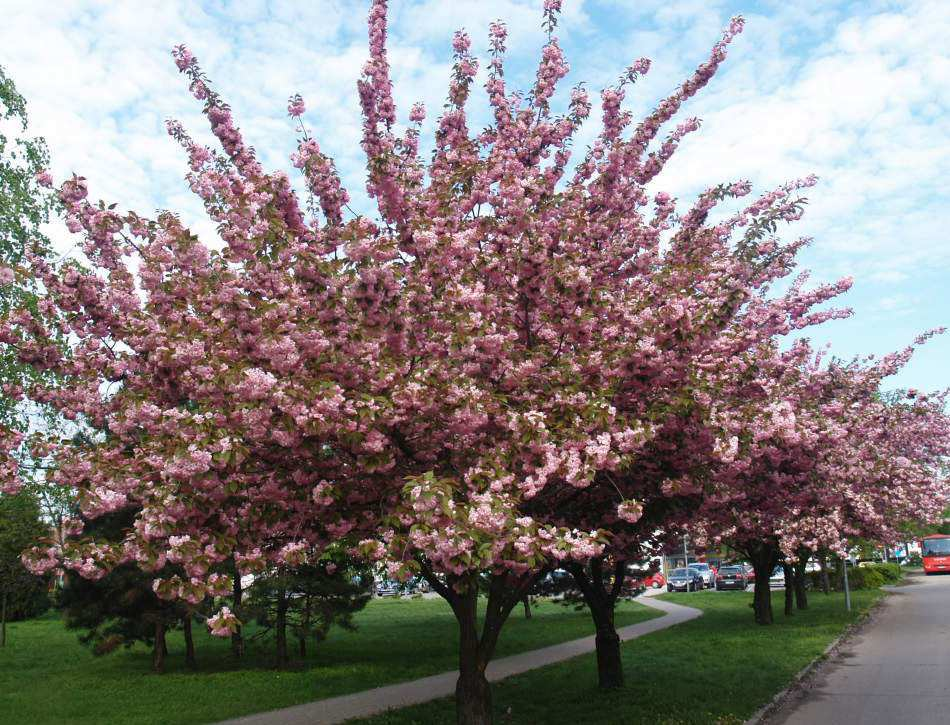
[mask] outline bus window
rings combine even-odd
[[[922,540],[922,557],[939,556],[950,556],[950,537],[945,538],[940,538],[926,539]]]

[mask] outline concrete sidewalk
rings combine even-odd
[[[353,718],[366,717],[386,711],[453,695],[458,674],[456,670],[433,676],[253,715],[227,721],[220,725],[333,725]],[[487,679],[497,681],[524,672],[595,651],[594,636],[590,636],[495,660],[487,668]],[[663,616],[618,629],[618,634],[624,642],[697,618],[702,614],[701,610],[651,598],[638,598],[643,605],[666,612]]]

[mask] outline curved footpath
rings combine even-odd
[[[353,718],[366,717],[386,711],[453,695],[458,675],[457,670],[424,678],[252,715],[226,721],[220,725],[333,725]],[[497,681],[524,672],[595,651],[594,635],[491,661],[487,671],[488,681]],[[701,610],[671,603],[651,597],[642,597],[637,600],[646,606],[666,612],[665,616],[620,628],[618,633],[622,641],[628,641],[698,617],[702,614]]]
[[[774,725],[894,725],[931,725],[950,722],[950,575],[926,578],[918,575],[909,579],[909,585],[890,588],[891,593],[856,636],[846,639],[838,651],[771,716],[762,721]]]

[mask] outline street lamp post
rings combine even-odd
[[[849,584],[848,573],[848,564],[851,556],[847,556],[843,561],[843,580],[845,595],[846,611],[851,612],[851,601]]]
[[[690,589],[690,582],[688,562],[688,553],[687,544],[688,536],[684,534],[683,540],[684,554],[684,569],[686,580],[686,592],[689,593]]]

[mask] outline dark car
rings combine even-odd
[[[726,590],[730,589],[741,590],[745,590],[750,583],[745,568],[741,566],[724,566],[719,569],[716,576],[715,586],[716,590]]]
[[[531,593],[538,596],[551,597],[558,597],[573,589],[575,585],[574,579],[570,573],[562,569],[556,569],[548,574],[537,582]]]
[[[690,566],[688,569],[678,568],[671,571],[667,581],[667,589],[669,592],[678,591],[696,591],[704,589],[704,580],[700,571]]]

